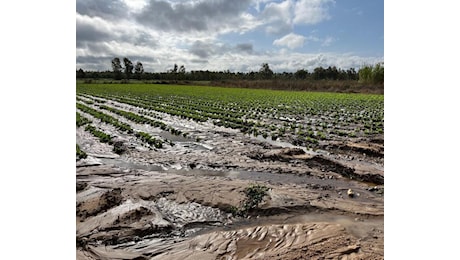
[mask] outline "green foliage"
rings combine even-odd
[[[80,68],[77,72],[76,74],[76,78],[78,79],[82,79],[85,78],[86,75],[84,71]]]
[[[87,126],[86,126],[85,130],[89,132],[94,136],[99,138],[99,141],[103,143],[107,143],[112,144],[112,137],[109,135],[101,131],[96,129],[94,126],[89,125]]]
[[[247,216],[248,212],[253,209],[257,208],[258,206],[263,200],[269,190],[269,188],[263,185],[258,185],[254,184],[250,186],[246,188],[245,187],[244,193],[246,197],[244,201],[240,204],[242,204],[240,208],[232,207],[231,212],[232,210],[232,213],[238,216]]]
[[[359,75],[359,82],[366,84],[383,84],[384,82],[384,68],[383,63],[378,63],[374,66],[371,65],[367,65],[360,69],[358,73]]]
[[[91,122],[90,120],[82,116],[81,115],[80,113],[76,112],[76,126],[78,127],[88,124],[92,123]]]
[[[134,68],[136,77],[139,81],[141,79],[142,75],[144,72],[143,64],[142,63],[138,61],[135,66]]]
[[[122,67],[120,59],[117,57],[113,59],[112,60],[112,64],[113,74],[115,79],[118,80],[122,78]]]
[[[132,61],[125,57],[123,60],[123,62],[125,66],[124,71],[126,78],[127,79],[129,80],[132,73],[134,67]]]
[[[77,160],[83,159],[87,158],[87,154],[83,151],[80,148],[78,144],[76,144],[76,154]]]
[[[230,80],[244,81],[251,80],[268,80],[272,79],[289,81],[292,80],[306,80],[310,79],[323,80],[327,79],[332,80],[357,80],[358,76],[354,68],[345,70],[334,66],[326,68],[320,67],[315,68],[313,74],[304,69],[300,69],[296,72],[280,72],[276,73],[272,71],[267,63],[262,63],[259,71],[241,72],[219,71],[197,70],[186,72],[184,64],[179,67],[176,63],[173,68],[163,72],[144,72],[142,63],[138,61],[134,67],[135,73],[137,79],[156,80],[160,80],[163,82],[170,80],[204,81],[205,82],[213,80],[219,81]],[[123,67],[119,58],[112,59],[112,66],[113,72],[107,71],[84,71],[80,68],[77,72],[77,79],[90,78],[114,78],[118,80],[122,78]],[[124,71],[128,79],[132,73],[133,64],[129,59],[124,58],[123,62],[125,66]]]
[[[144,142],[148,143],[149,145],[153,145],[154,147],[159,149],[163,147],[163,142],[160,140],[156,139],[148,134],[149,133],[141,132],[136,132],[135,136],[142,140]]]
[[[263,79],[270,79],[272,78],[274,73],[273,72],[270,68],[268,64],[269,63],[263,63],[259,71],[260,74]]]
[[[125,132],[132,133],[133,133],[133,129],[127,124],[119,122],[118,120],[109,115],[103,113],[97,110],[84,105],[80,103],[77,103],[76,105],[78,109],[93,116],[94,117],[100,119],[102,122],[110,124],[114,126],[118,129]]]

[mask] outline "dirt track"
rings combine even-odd
[[[89,155],[88,159],[77,161],[76,180],[77,184],[76,221],[77,259],[321,259],[383,259],[384,224],[383,137],[371,139],[357,139],[346,142],[323,143],[323,149],[314,152],[279,143],[243,135],[235,131],[187,121],[181,122],[170,119],[175,126],[184,126],[183,132],[188,130],[190,138],[175,140],[176,145],[162,149],[148,149],[129,137],[118,134],[118,139],[131,144],[126,153],[121,156],[113,153],[110,146],[100,143],[81,128],[77,128],[77,142]],[[232,209],[240,206],[245,197],[243,191],[252,184],[260,184],[269,187],[268,194],[257,209],[249,211],[248,217],[236,217]],[[350,188],[354,197],[346,195]]]

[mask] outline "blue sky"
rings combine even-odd
[[[259,69],[262,63],[268,63],[274,71],[295,71],[299,69],[307,69],[311,71],[316,67],[336,66],[345,69],[384,61],[384,7],[383,0],[349,0],[345,1],[323,0],[213,0],[193,0],[187,1],[167,0],[76,0],[76,69],[93,70],[111,70],[110,60],[115,57],[127,57],[134,62],[141,61],[146,71],[159,72],[169,70],[174,64],[183,65],[189,70],[209,70],[254,71]]]

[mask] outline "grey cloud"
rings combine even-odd
[[[190,61],[193,63],[197,63],[202,64],[208,63],[208,60],[200,59],[191,59]]]
[[[76,44],[77,48],[81,48],[88,47],[94,50],[98,48],[100,52],[99,46],[110,41],[126,42],[130,42],[135,46],[145,46],[156,47],[157,43],[154,38],[150,35],[144,32],[139,32],[132,35],[123,34],[119,36],[108,33],[97,28],[85,25],[86,26],[77,26],[76,33]]]
[[[133,44],[135,46],[143,46],[156,47],[158,44],[156,40],[149,34],[143,31],[135,30],[132,31],[128,33],[122,33],[120,37],[116,40],[121,42],[125,42]]]
[[[111,42],[126,43],[130,43],[135,46],[142,46],[157,47],[157,41],[148,33],[137,28],[131,29],[128,27],[115,27],[108,22],[99,18],[92,18],[85,16],[77,15],[76,28],[76,46],[81,49],[85,48],[91,51],[97,51],[97,53],[106,53],[107,45]]]
[[[201,41],[195,41],[189,49],[190,53],[195,55],[202,59],[205,59],[215,55],[222,55],[228,53],[239,53],[252,54],[254,53],[253,49],[253,45],[250,43],[241,43],[234,46],[226,45],[215,43],[208,43]]]
[[[76,5],[76,10],[79,14],[86,15],[93,17],[98,16],[96,17],[101,17],[107,19],[114,20],[119,19],[128,15],[129,8],[123,1],[119,0],[77,0]]]
[[[111,61],[114,57],[106,56],[77,56],[76,59],[76,63],[77,67],[83,67],[85,71],[86,70],[98,71],[111,70]]]
[[[157,29],[165,31],[176,31],[180,32],[197,31],[217,30],[223,26],[232,27],[238,20],[239,15],[249,7],[251,0],[235,0],[229,1],[225,0],[207,1],[202,1],[190,3],[172,3],[160,0],[151,0],[136,17],[138,22],[145,25],[152,26]]]
[[[190,52],[195,55],[202,59],[207,58],[211,56],[220,52],[219,50],[219,46],[215,44],[210,43],[206,43],[202,41],[195,41],[192,45],[190,49]]]
[[[96,53],[100,56],[101,55],[112,55],[112,53],[108,45],[102,42],[78,42],[77,40],[77,48],[84,49],[89,53]]]
[[[237,44],[236,46],[236,50],[240,52],[248,53],[249,54],[253,53],[253,45],[250,43],[243,43],[241,44]]]
[[[77,20],[76,29],[76,35],[77,47],[82,46],[83,41],[84,42],[90,42],[103,41],[110,40],[112,37],[109,33],[94,26],[90,24],[86,23],[82,23]]]
[[[156,43],[151,35],[147,33],[143,32],[139,32],[136,36],[134,40],[134,44],[136,45],[147,46],[147,45],[153,47],[157,46],[157,43]]]
[[[133,63],[137,63],[135,62],[140,61],[141,63],[148,62],[157,62],[157,59],[153,57],[145,56],[136,56],[138,55],[133,56],[127,56],[127,58],[131,60]],[[121,59],[125,57],[119,56],[120,60]]]
[[[118,58],[122,59],[126,56],[114,53],[104,53],[103,55],[91,56],[93,55],[83,56],[77,56],[77,63],[91,63],[93,64],[100,63],[99,61],[101,60],[106,63],[107,66],[110,66],[111,63],[110,63],[113,58],[118,57]],[[139,61],[143,63],[146,62],[156,62],[157,60],[156,58],[147,56],[133,55],[128,55],[126,57],[132,61],[133,63]],[[109,61],[107,64],[107,60]]]
[[[118,57],[122,60],[125,56],[117,55],[104,55],[102,56],[76,56],[76,62],[77,68],[81,67],[85,70],[95,70],[101,71],[108,70],[112,70],[111,66],[111,62],[113,58]],[[158,61],[154,57],[140,56],[128,56],[127,58],[131,60],[134,64],[140,61],[144,66],[148,63],[152,63]]]

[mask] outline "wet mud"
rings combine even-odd
[[[206,122],[198,123],[161,114],[162,121],[177,128],[188,135],[178,137],[157,129],[127,121],[133,128],[147,132],[156,137],[171,140],[175,145],[165,144],[162,150],[148,147],[135,137],[119,132],[111,126],[101,123],[85,114],[95,125],[111,134],[125,145],[126,151],[120,155],[113,152],[110,145],[101,143],[82,128],[76,128],[77,144],[88,154],[88,158],[76,161],[76,259],[384,259],[384,188],[383,137],[326,143],[314,151],[289,144],[247,135]],[[252,185],[261,185],[268,188],[262,202],[243,217],[234,213],[247,198],[244,191]],[[137,113],[137,108],[114,102],[104,103]]]

